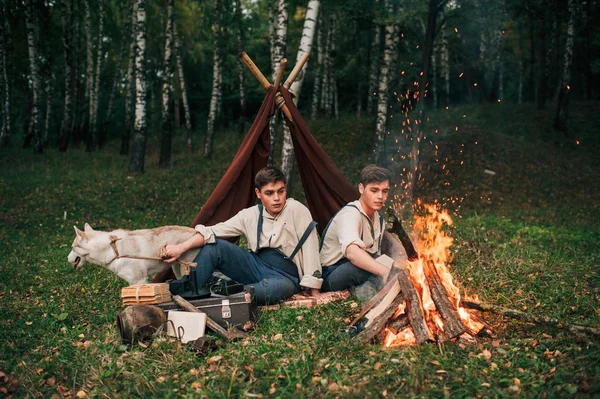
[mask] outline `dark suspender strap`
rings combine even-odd
[[[258,205],[259,212],[259,216],[257,226],[257,238],[256,251],[257,253],[260,248],[260,237],[262,232],[263,218],[263,206],[260,202]]]
[[[311,221],[308,226],[304,232],[297,245],[292,253],[288,258],[292,260],[303,245],[310,235],[313,229],[315,228],[317,224],[315,221]]]
[[[384,230],[383,232],[384,224],[384,217],[382,212],[380,211],[378,211],[378,212],[380,219],[380,235],[378,248],[378,252],[381,252],[381,247],[383,238]]]

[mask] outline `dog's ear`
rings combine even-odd
[[[84,227],[84,231],[87,232],[89,232],[93,231],[92,227],[87,223],[85,223]]]
[[[75,230],[77,237],[80,240],[87,240],[87,236],[86,233],[80,230],[75,226],[73,226]]]

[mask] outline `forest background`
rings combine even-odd
[[[395,349],[353,344],[343,330],[360,305],[354,299],[319,308],[260,312],[257,330],[246,340],[221,347],[209,357],[198,357],[177,342],[160,337],[148,348],[119,345],[113,317],[121,310],[119,292],[124,282],[102,268],[90,266],[74,272],[66,259],[75,226],[87,222],[97,229],[144,228],[170,224],[188,225],[227,169],[264,97],[264,89],[239,61],[238,54],[245,50],[271,82],[282,58],[288,59],[284,80],[302,51],[311,52],[307,67],[291,90],[298,94],[298,106],[320,144],[353,184],[363,166],[374,161],[392,169],[395,185],[391,204],[405,210],[417,210],[419,204],[436,202],[450,211],[456,224],[448,230],[454,239],[452,273],[463,294],[477,294],[486,302],[589,326],[600,325],[598,150],[599,28],[598,1],[553,0],[375,1],[227,1],[0,0],[0,288],[0,393],[17,397],[84,396],[99,397],[267,397],[444,397],[597,397],[600,391],[600,362],[595,337],[578,337],[549,326],[537,327],[486,314],[496,337],[471,343],[445,343]],[[291,176],[293,197],[304,200],[281,116],[272,124],[273,162]],[[404,222],[409,232],[413,220],[409,211]]]

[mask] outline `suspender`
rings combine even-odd
[[[311,221],[306,229],[292,253],[288,258],[292,260],[308,238],[317,224],[315,221]],[[256,252],[258,252],[260,248],[260,237],[262,232],[263,218],[263,210],[264,208],[262,204],[258,204],[259,213],[259,217],[257,225],[257,239]]]
[[[323,231],[321,236],[322,240],[320,244],[320,251],[325,241],[326,233],[332,222],[339,212],[345,207],[350,207],[354,208],[362,214],[357,206],[351,204],[347,204],[338,211],[330,220]],[[376,211],[379,215],[380,219],[380,235],[378,248],[381,249],[381,244],[383,236],[383,230],[384,220],[383,215],[381,211]],[[361,228],[361,240],[363,240],[363,233]],[[375,242],[374,232],[373,230],[373,239]]]

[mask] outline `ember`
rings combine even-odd
[[[425,205],[426,214],[417,218],[414,228],[418,256],[408,261],[406,267],[395,269],[398,273],[378,295],[362,310],[364,329],[356,336],[357,340],[369,341],[377,336],[384,346],[389,347],[417,344],[427,341],[443,341],[459,337],[463,339],[471,339],[488,326],[472,311],[459,306],[461,298],[459,291],[446,265],[452,260],[450,249],[454,240],[442,230],[444,225],[451,226],[453,221],[446,210],[440,210],[437,206]],[[394,259],[400,250],[400,243],[394,234],[386,234],[386,250]],[[400,236],[402,232],[392,231]]]

